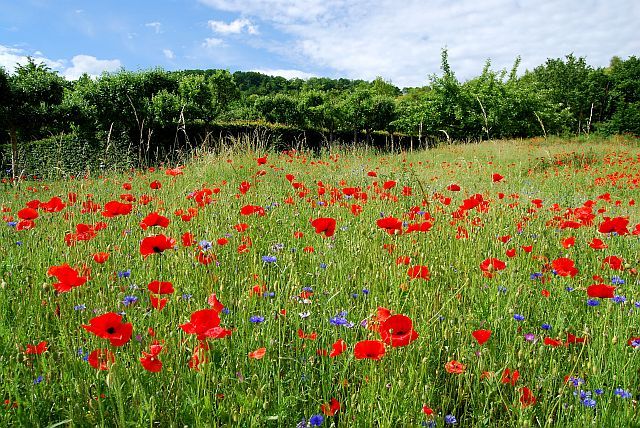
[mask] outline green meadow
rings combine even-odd
[[[640,372],[640,140],[628,137],[491,141],[392,154],[345,148],[316,152],[236,148],[216,153],[200,153],[184,164],[41,181],[2,184],[0,242],[0,426],[402,427],[407,426],[596,427],[637,426]]]

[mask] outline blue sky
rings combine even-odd
[[[232,70],[254,70],[287,77],[323,76],[372,79],[379,75],[401,87],[425,85],[430,74],[439,72],[440,50],[447,46],[454,71],[462,80],[478,75],[486,59],[491,58],[494,69],[510,68],[517,55],[522,57],[522,70],[540,65],[547,58],[561,57],[569,53],[586,57],[589,65],[606,66],[613,55],[621,56],[640,55],[640,38],[637,31],[640,2],[633,0],[338,0],[138,0],[120,1],[40,0],[0,0],[0,65],[11,72],[17,62],[23,62],[29,54],[71,80],[86,72],[95,76],[105,71],[135,70],[159,67],[170,70],[194,68],[222,68]]]

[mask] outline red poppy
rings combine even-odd
[[[220,312],[224,309],[224,305],[218,300],[215,293],[213,293],[207,298],[207,302],[215,311]]]
[[[176,245],[176,241],[172,238],[168,237],[163,234],[153,236],[145,237],[140,244],[140,254],[145,258],[152,254],[158,254],[168,249],[173,249]]]
[[[501,383],[506,384],[511,384],[513,387],[517,381],[519,377],[519,371],[515,369],[512,373],[509,368],[506,368],[503,372],[502,374]]]
[[[42,203],[39,204],[39,208],[45,211],[50,213],[54,212],[58,212],[65,208],[66,206],[59,197],[55,196],[57,197],[52,197],[49,201]]]
[[[354,355],[356,359],[366,359],[379,360],[385,355],[385,350],[384,343],[380,341],[376,340],[364,340],[357,343],[354,348]]]
[[[615,256],[607,256],[603,261],[602,265],[608,265],[611,269],[616,270],[623,270],[624,266],[624,261],[622,258]]]
[[[259,216],[263,216],[265,215],[265,211],[263,207],[261,206],[250,205],[246,205],[241,208],[240,213],[242,215],[247,216],[252,214],[256,214]]]
[[[336,220],[332,218],[328,217],[329,218],[318,218],[311,221],[311,225],[314,227],[317,234],[324,233],[325,237],[330,237],[334,235],[336,226]]]
[[[257,159],[257,164],[259,165],[263,165],[267,163],[267,156],[265,156]]]
[[[189,232],[185,232],[182,236],[181,238],[182,244],[184,247],[190,247],[194,245],[195,243],[194,236],[193,234]]]
[[[111,365],[115,362],[115,354],[107,349],[96,349],[89,354],[88,359],[89,364],[93,367],[98,370],[108,370]]]
[[[447,190],[457,192],[461,190],[461,187],[457,184],[454,183],[454,184],[449,185],[447,188]]]
[[[161,182],[157,181],[159,180],[155,180],[150,183],[150,188],[156,190],[161,188],[162,186]]]
[[[552,266],[555,272],[559,276],[568,277],[573,277],[577,275],[578,271],[575,267],[574,261],[566,257],[562,257],[552,261]]]
[[[94,253],[92,256],[93,259],[96,263],[101,264],[105,263],[108,259],[110,255],[108,254],[110,253],[102,252],[97,252],[99,253]]]
[[[57,277],[58,282],[52,285],[59,293],[69,292],[73,288],[78,287],[86,283],[88,279],[87,276],[80,276],[78,270],[70,267],[66,262],[59,266],[52,266],[47,270],[47,275]]]
[[[472,336],[476,339],[479,345],[482,345],[489,340],[490,337],[492,332],[491,330],[486,330],[480,329],[473,332],[472,331]]]
[[[171,294],[175,291],[173,287],[171,282],[162,282],[155,280],[148,284],[148,290],[156,294]]]
[[[590,241],[589,246],[593,249],[599,250],[608,248],[608,244],[607,246],[601,239],[597,238],[593,238],[591,242]]]
[[[315,340],[317,339],[317,334],[318,333],[314,332],[307,334],[306,335],[302,329],[298,329],[297,334],[300,339],[304,339]]]
[[[255,359],[257,360],[261,359],[265,356],[266,352],[266,348],[264,347],[260,348],[248,353],[248,357],[251,359]]]
[[[110,201],[105,204],[103,213],[101,214],[105,217],[111,218],[120,215],[126,215],[130,213],[132,209],[132,204],[122,203],[118,201]]]
[[[171,176],[175,177],[179,175],[182,175],[183,173],[182,168],[184,167],[179,166],[178,167],[171,169],[167,168],[165,171],[165,175]]]
[[[21,220],[33,220],[39,217],[38,213],[35,209],[27,207],[17,212],[18,216]]]
[[[27,354],[39,355],[47,351],[48,347],[48,343],[45,341],[41,341],[41,342],[35,345],[28,344],[26,347],[25,354],[29,355]]]
[[[150,352],[142,352],[143,355],[140,359],[140,361],[145,370],[152,372],[160,372],[162,368],[162,362],[158,358],[159,353],[163,350],[163,346],[158,343],[158,341],[154,341],[154,342],[150,347]]]
[[[629,218],[619,217],[613,218],[605,217],[603,222],[599,226],[598,231],[601,233],[616,233],[619,235],[626,235],[630,233],[627,227],[629,223]]]
[[[391,235],[398,234],[402,234],[402,221],[394,217],[391,216],[379,219],[378,219],[376,223],[378,227],[384,230]]]
[[[418,333],[413,330],[412,320],[405,315],[397,314],[388,318],[380,325],[379,330],[380,336],[384,343],[393,347],[399,347],[406,346],[414,341],[418,338]]]
[[[504,179],[504,178],[505,177],[498,173],[494,173],[493,175],[492,173],[492,182],[499,182]]]
[[[337,399],[333,398],[332,397],[329,403],[325,403],[321,405],[321,410],[323,414],[330,417],[335,415],[341,408],[341,406]]]
[[[507,257],[512,258],[516,256],[516,249],[512,248],[506,250],[505,253]]]
[[[355,216],[358,216],[363,210],[362,206],[361,206],[357,204],[352,204],[350,209],[352,214]]]
[[[122,323],[122,316],[113,312],[109,312],[93,318],[89,321],[89,325],[82,325],[83,328],[101,338],[108,339],[113,346],[122,346],[130,340],[133,329],[131,323]]]
[[[575,237],[571,236],[571,237],[566,238],[561,241],[562,246],[566,249],[567,249],[575,245]]]
[[[544,343],[545,345],[555,347],[560,346],[563,344],[561,340],[559,340],[547,337],[547,338],[544,339]]]
[[[520,390],[521,395],[519,400],[523,408],[533,405],[537,402],[537,401],[536,397],[534,397],[531,391],[528,387],[522,387]]]
[[[167,217],[160,215],[156,212],[152,212],[145,217],[141,222],[140,225],[143,230],[146,230],[148,227],[157,226],[164,228],[168,227],[170,221]]]
[[[425,280],[429,280],[430,278],[430,274],[429,270],[427,266],[418,265],[414,266],[413,266],[408,269],[407,274],[411,279],[415,279],[420,278]]]
[[[234,227],[235,230],[241,233],[245,231],[249,228],[249,225],[245,223],[238,223],[240,224],[236,224]]]
[[[240,193],[244,195],[245,194],[247,193],[251,186],[250,182],[244,181],[240,184],[239,189]]]
[[[150,297],[151,306],[155,309],[157,310],[161,310],[165,307],[168,302],[168,298],[160,298],[153,294],[151,294]]]
[[[423,405],[422,410],[423,413],[428,416],[432,416],[434,414],[434,410],[428,406],[427,405]]]
[[[219,311],[212,309],[205,309],[194,312],[191,316],[189,322],[179,325],[187,334],[196,334],[198,339],[199,340],[203,340],[208,337],[218,338],[226,331],[220,331],[219,324],[220,324]]]
[[[483,273],[483,275],[489,278],[493,277],[494,273],[506,269],[506,263],[496,258],[487,258],[480,264],[480,268]]]
[[[447,362],[445,365],[445,369],[448,373],[455,374],[462,374],[466,369],[466,365],[463,364],[455,360],[454,360]]]
[[[603,284],[593,284],[587,288],[587,293],[589,297],[596,298],[613,298],[616,287]]]
[[[338,339],[337,341],[333,343],[331,352],[329,353],[329,357],[333,358],[338,356],[343,353],[347,349],[347,345],[345,341],[342,339]]]
[[[396,181],[390,180],[383,183],[383,189],[387,190],[391,189],[396,186]]]
[[[570,333],[567,333],[567,339],[566,344],[569,345],[569,344],[584,343],[586,340],[586,338],[582,337],[578,337]]]

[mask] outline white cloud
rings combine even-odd
[[[173,60],[175,57],[175,55],[173,51],[169,49],[163,49],[163,53],[166,59]]]
[[[293,69],[255,69],[250,71],[252,71],[260,73],[271,76],[279,76],[283,77],[287,79],[299,78],[304,80],[308,79],[312,77],[317,77],[317,75],[313,73],[310,73],[299,70]]]
[[[212,20],[208,21],[208,25],[211,30],[217,33],[222,34],[239,34],[244,31],[251,35],[257,35],[258,31],[257,27],[251,23],[252,22],[245,18],[240,18],[228,23],[221,21],[214,21]]]
[[[160,34],[162,25],[160,22],[148,22],[150,23],[145,23],[145,27],[153,28],[156,34]]]
[[[44,57],[42,53],[38,51],[31,53],[29,53],[22,49],[0,45],[0,67],[2,67],[9,72],[13,72],[17,64],[18,65],[25,65],[28,61],[28,57],[33,58],[36,63],[43,63],[52,70],[60,71],[64,65],[65,61],[63,60],[54,60]]]
[[[531,2],[520,0],[459,0],[455,2],[443,0],[307,0],[303,2],[296,0],[198,0],[214,9],[241,13],[249,19],[263,21],[288,36],[288,49],[281,49],[276,42],[270,50],[313,68],[323,67],[352,78],[372,79],[379,75],[400,86],[425,85],[431,73],[439,73],[441,48],[448,47],[451,66],[459,78],[466,79],[479,74],[486,59],[491,58],[494,69],[510,68],[516,56],[522,55],[522,70],[542,64],[548,58],[562,57],[572,52],[578,56],[586,56],[588,63],[594,66],[606,66],[613,55],[624,57],[635,54],[640,50],[640,40],[637,36],[637,18],[640,14],[640,2],[632,0],[568,0],[561,2],[550,0]]]
[[[216,38],[206,38],[202,44],[202,47],[207,48],[212,48],[222,46],[224,45],[224,41],[222,39]]]
[[[63,76],[69,80],[75,80],[85,73],[93,77],[99,76],[102,72],[113,72],[119,70],[122,66],[121,61],[117,59],[109,60],[100,60],[93,56],[85,55],[76,55],[71,59],[72,66],[64,70]]]

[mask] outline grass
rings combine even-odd
[[[640,179],[640,146],[638,140],[619,137],[607,140],[499,141],[391,155],[346,150],[314,156],[307,153],[239,152],[199,156],[184,167],[182,175],[169,176],[164,169],[45,182],[6,183],[1,192],[5,227],[0,229],[0,375],[4,405],[0,410],[0,424],[7,426],[294,426],[322,413],[321,406],[335,397],[341,408],[334,416],[324,416],[323,426],[444,426],[446,415],[454,416],[459,426],[632,426],[638,418],[640,352],[626,341],[639,335],[639,234],[616,235],[597,231],[605,217],[627,217],[629,233],[640,221],[638,190]],[[381,340],[372,328],[379,306],[410,318],[419,338],[403,347],[388,346],[381,360],[355,359],[354,345],[361,340]],[[207,359],[194,370],[188,366],[200,341],[180,328],[193,312],[210,307],[206,300],[213,292],[226,308],[220,315],[222,327],[232,330],[230,337],[207,340],[209,349],[198,354]],[[133,323],[133,338],[118,348],[82,328],[94,317],[108,312],[124,313],[123,322]],[[16,230],[17,214],[31,200],[47,201],[57,195],[68,205],[50,214],[40,207],[33,230]],[[65,293],[55,292],[48,270],[65,262],[88,276],[88,282]],[[377,220],[390,215],[408,223],[431,222],[430,231],[390,235],[377,226]],[[141,239],[162,233],[177,240],[176,248],[142,258],[139,249]],[[587,306],[587,286],[614,281],[625,302],[599,298],[599,306]],[[152,309],[147,284],[154,280],[170,281],[175,289],[163,310]],[[108,225],[93,238],[67,246],[64,237],[80,223],[93,224],[103,221]],[[558,228],[585,201],[593,201],[593,222],[576,229]],[[105,203],[132,194],[132,213],[108,219],[101,215]],[[159,373],[146,372],[139,360],[156,339],[162,344]],[[116,355],[108,370],[97,370],[85,360],[94,349],[108,349]],[[573,260],[578,271],[574,277],[554,275],[549,264],[562,256]],[[309,220],[325,217],[336,219],[335,236],[317,235]],[[452,214],[473,194],[481,194],[488,204],[456,218]],[[153,211],[170,218],[169,227],[141,229],[140,221]],[[506,269],[484,274],[479,265],[489,257],[505,261]],[[210,202],[200,206],[187,195],[202,188],[212,189]],[[428,266],[430,279],[410,279],[406,272],[410,266]],[[334,358],[323,355],[340,338],[348,344],[345,352]],[[213,245],[205,253],[216,260],[205,266],[196,259],[205,240]],[[265,215],[242,216],[239,209],[248,204],[264,207]],[[480,346],[470,333],[479,329],[492,330],[490,339]],[[360,187],[368,199],[344,197],[344,187]],[[449,373],[444,366],[455,359],[467,367],[461,374]],[[624,259],[621,271],[602,263],[607,255]],[[26,348],[46,340],[47,352],[27,355]],[[97,212],[80,212],[87,199],[103,207]],[[187,222],[175,213],[197,207],[197,214]],[[185,231],[193,234],[195,245],[186,248],[180,240]],[[503,383],[507,368],[520,374],[515,383]],[[108,251],[110,259],[98,265],[91,255]],[[536,404],[520,401],[525,387],[530,389]],[[588,245],[596,237],[609,247],[598,251]],[[250,359],[247,354],[266,347],[263,359]],[[586,340],[566,345],[568,332]],[[573,235],[576,244],[565,249],[561,241]],[[560,339],[562,346],[545,345],[544,338]],[[243,180],[252,185],[244,195],[238,191]],[[398,183],[387,191],[381,186],[390,179]],[[237,223],[249,224],[245,233],[233,228]],[[411,258],[409,265],[395,263],[400,256]],[[351,212],[353,203],[363,207],[359,216]],[[454,182],[462,188],[458,193],[446,189]],[[434,410],[432,416],[423,413],[423,404]],[[259,166],[256,159],[267,155],[267,163]],[[69,193],[77,193],[77,203],[69,202]],[[252,316],[264,317],[264,322],[252,323]],[[275,262],[264,261],[262,256],[275,256]],[[455,239],[465,229],[468,239]],[[156,179],[163,187],[149,189]],[[505,177],[494,183],[494,172]],[[145,206],[142,195],[152,198]]]

